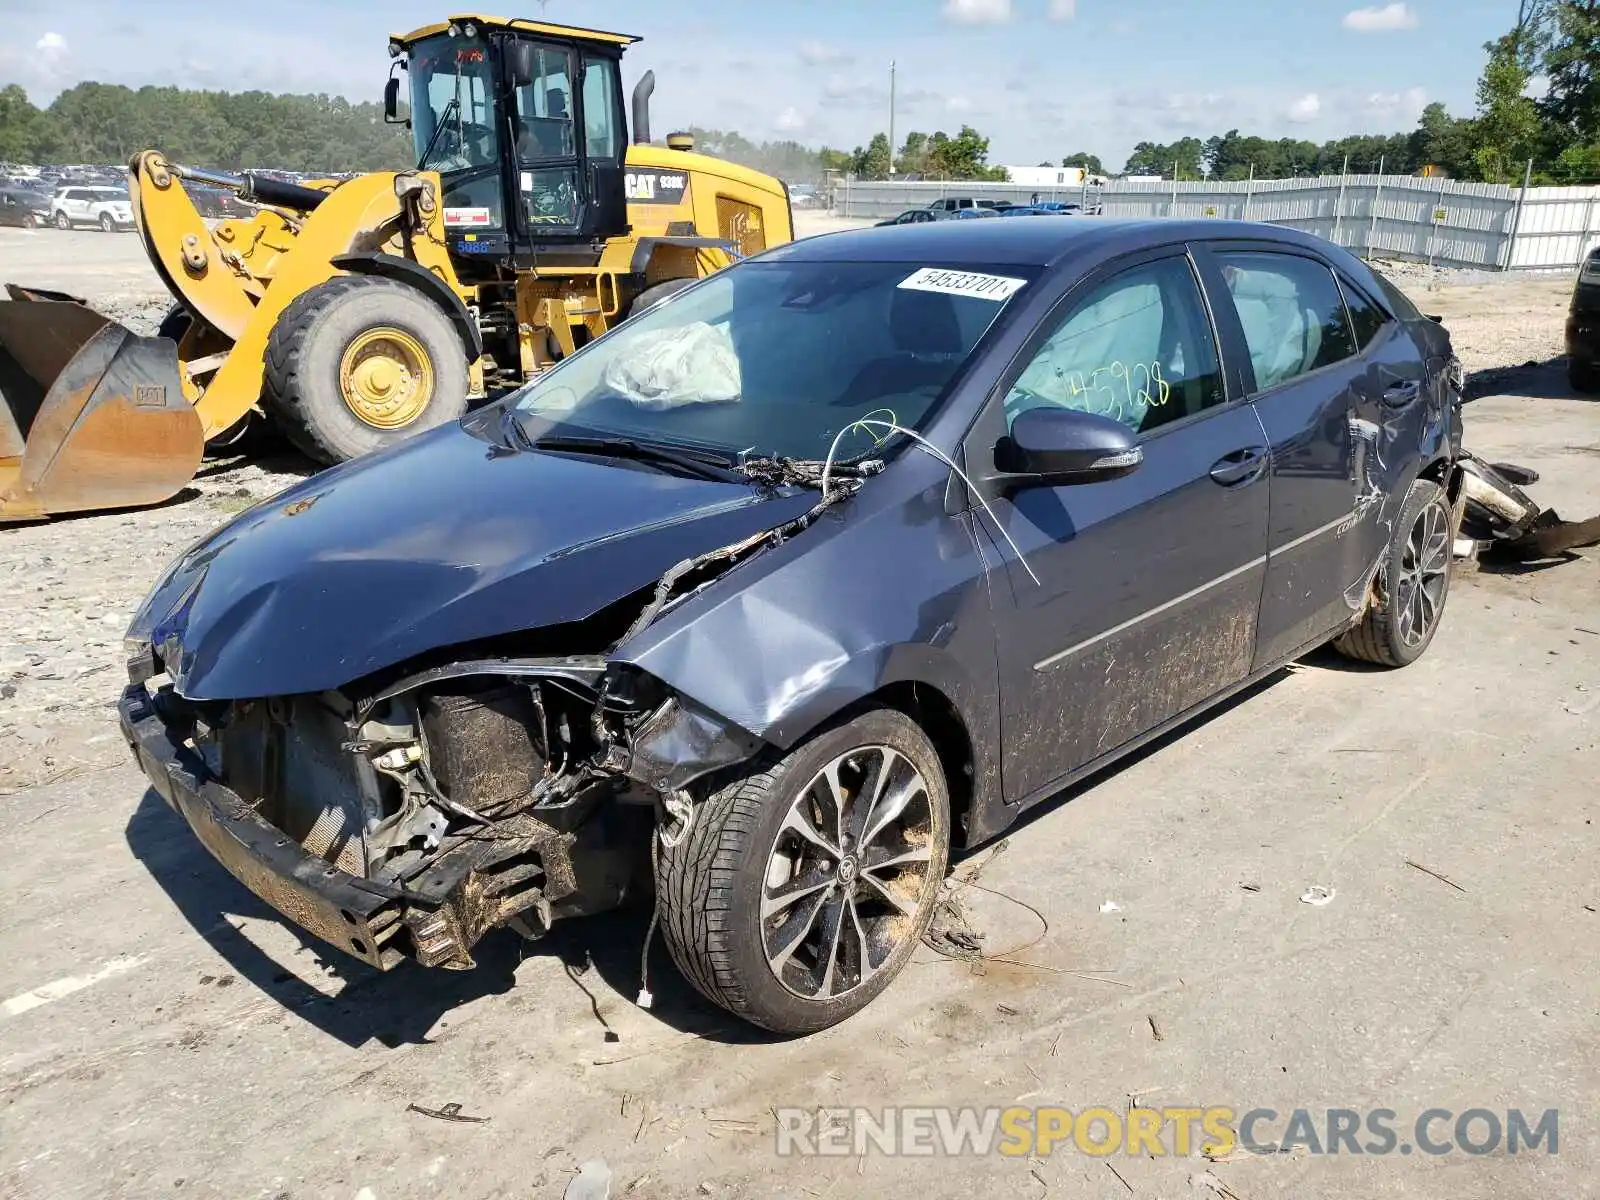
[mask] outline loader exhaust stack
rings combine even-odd
[[[0,523],[43,518],[52,514],[151,505],[172,497],[193,477],[205,448],[200,420],[184,394],[179,377],[176,347],[166,339],[139,337],[68,295],[6,284],[8,299],[0,300]]]

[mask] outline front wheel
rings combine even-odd
[[[1378,571],[1377,596],[1360,623],[1335,641],[1335,648],[1347,657],[1389,667],[1407,666],[1421,657],[1433,639],[1445,609],[1453,561],[1453,545],[1457,529],[1455,513],[1444,490],[1428,479],[1413,483]]]
[[[273,420],[297,447],[317,461],[330,465],[382,449],[418,432],[458,418],[466,412],[468,384],[467,352],[449,318],[429,297],[402,283],[361,276],[342,276],[310,289],[287,306],[270,333],[265,356],[266,395]]]
[[[762,759],[695,805],[688,831],[680,844],[662,849],[657,867],[657,891],[665,939],[678,968],[705,997],[759,1026],[785,1034],[809,1033],[832,1026],[866,1007],[904,967],[928,926],[947,866],[950,822],[948,791],[937,754],[921,728],[897,710],[874,710],[834,727],[781,756]]]

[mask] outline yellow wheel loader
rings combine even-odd
[[[693,152],[691,139],[674,134],[663,148],[649,144],[650,72],[635,87],[630,145],[619,62],[632,37],[525,20],[463,15],[392,38],[385,114],[398,122],[402,84],[407,84],[417,169],[296,185],[258,174],[227,175],[181,166],[150,150],[134,156],[129,175],[136,224],[152,263],[176,301],[157,338],[138,337],[67,295],[11,285],[0,315],[0,521],[159,502],[178,491],[196,470],[207,444],[227,444],[252,421],[267,420],[318,462],[335,464],[460,416],[474,399],[520,384],[641,308],[733,261],[794,237],[787,190],[779,180]],[[196,210],[185,183],[225,187],[258,206],[252,218],[209,223]]]

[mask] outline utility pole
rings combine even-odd
[[[890,69],[888,139],[889,145],[889,175],[891,180],[895,174],[895,155],[896,151],[895,134],[896,78],[896,62],[891,59]]]

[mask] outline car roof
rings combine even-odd
[[[865,228],[810,237],[769,251],[763,258],[824,262],[828,261],[931,262],[955,265],[1006,264],[1046,268],[1069,254],[1097,251],[1110,255],[1136,251],[1144,247],[1187,240],[1246,238],[1304,247],[1326,246],[1321,240],[1287,227],[1254,222],[1218,220],[1125,219],[1041,216],[1029,221],[952,221]]]

